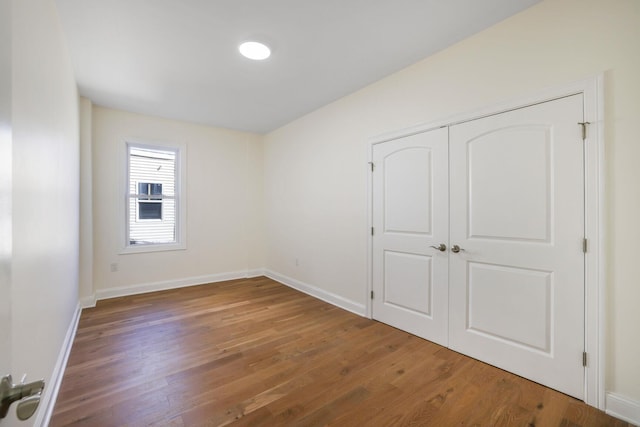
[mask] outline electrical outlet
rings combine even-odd
[[[111,263],[110,266],[110,271],[113,272],[117,272],[118,270],[118,263]]]
[[[298,267],[299,265],[299,259],[297,258],[295,258],[295,266]]]

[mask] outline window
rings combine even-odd
[[[127,142],[126,161],[127,184],[125,209],[126,223],[124,252],[139,252],[178,249],[184,249],[184,225],[184,198],[181,190],[184,184],[181,174],[185,170],[180,164],[183,148],[156,146]]]

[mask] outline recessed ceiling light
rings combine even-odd
[[[243,42],[239,47],[239,50],[242,55],[250,59],[257,60],[263,60],[269,57],[271,53],[269,47],[261,43],[253,41]]]

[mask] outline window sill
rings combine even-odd
[[[119,253],[120,255],[143,253],[160,252],[171,251],[186,250],[186,244],[182,243],[172,243],[170,244],[152,244],[131,246],[127,246],[121,249]]]

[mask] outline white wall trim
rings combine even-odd
[[[588,249],[585,255],[585,350],[588,355],[588,362],[585,371],[585,402],[602,410],[605,409],[605,340],[605,312],[604,217],[604,106],[603,75],[581,82],[584,98],[584,120],[590,122],[585,147],[585,236],[588,240]]]
[[[368,139],[367,149],[370,150],[372,145],[403,137],[409,136],[446,126],[450,126],[510,111],[527,107],[560,98],[578,94],[599,86],[598,82],[603,82],[603,77],[602,73],[580,81],[543,89],[535,93],[513,98],[483,107],[451,115],[444,116],[430,121],[406,128],[386,132],[373,136]]]
[[[606,413],[612,416],[630,423],[640,426],[640,402],[635,401],[611,392],[606,392]]]
[[[146,293],[192,286],[201,285],[223,281],[256,277],[262,275],[262,270],[240,271],[199,276],[190,277],[157,282],[144,283],[121,287],[98,290],[95,295],[95,300],[99,300]]]
[[[79,303],[78,303],[68,329],[48,384],[45,384],[45,391],[41,403],[41,409],[37,412],[34,425],[39,426],[47,426],[52,416],[55,405],[69,357],[78,326],[82,309]],[[49,392],[45,392],[48,388]]]
[[[584,400],[587,404],[605,410],[605,350],[605,293],[604,236],[604,108],[603,75],[601,74],[580,81],[542,90],[537,93],[429,122],[408,128],[392,131],[370,138],[366,146],[370,162],[374,145],[380,143],[446,126],[450,126],[468,121],[509,111],[576,94],[584,94],[584,120],[590,123],[585,148],[585,235],[589,242],[589,249],[585,256],[585,350],[588,355],[588,363],[585,372]],[[367,232],[367,293],[372,290],[372,237]],[[372,226],[371,174],[367,176],[367,207],[368,229]],[[372,318],[372,306],[370,298],[366,298],[365,312]]]
[[[97,301],[96,296],[94,293],[93,295],[85,297],[80,298],[79,303],[82,309],[95,307]]]
[[[280,274],[270,270],[265,270],[264,275],[269,278],[299,291],[343,309],[351,312],[360,316],[366,317],[366,309],[365,305],[356,302],[306,283],[300,281]]]
[[[265,270],[261,268],[262,269],[254,269],[248,270],[246,274],[246,278],[253,278],[263,276],[265,275]]]
[[[369,166],[366,170],[366,215],[367,221],[365,233],[367,237],[366,276],[366,285],[364,298],[365,304],[365,316],[370,319],[373,319],[373,305],[370,297],[373,291],[373,238],[371,230],[373,230],[373,172],[374,168],[373,157],[373,147],[374,141],[381,142],[376,140],[371,140],[366,146],[367,153],[366,156]]]

